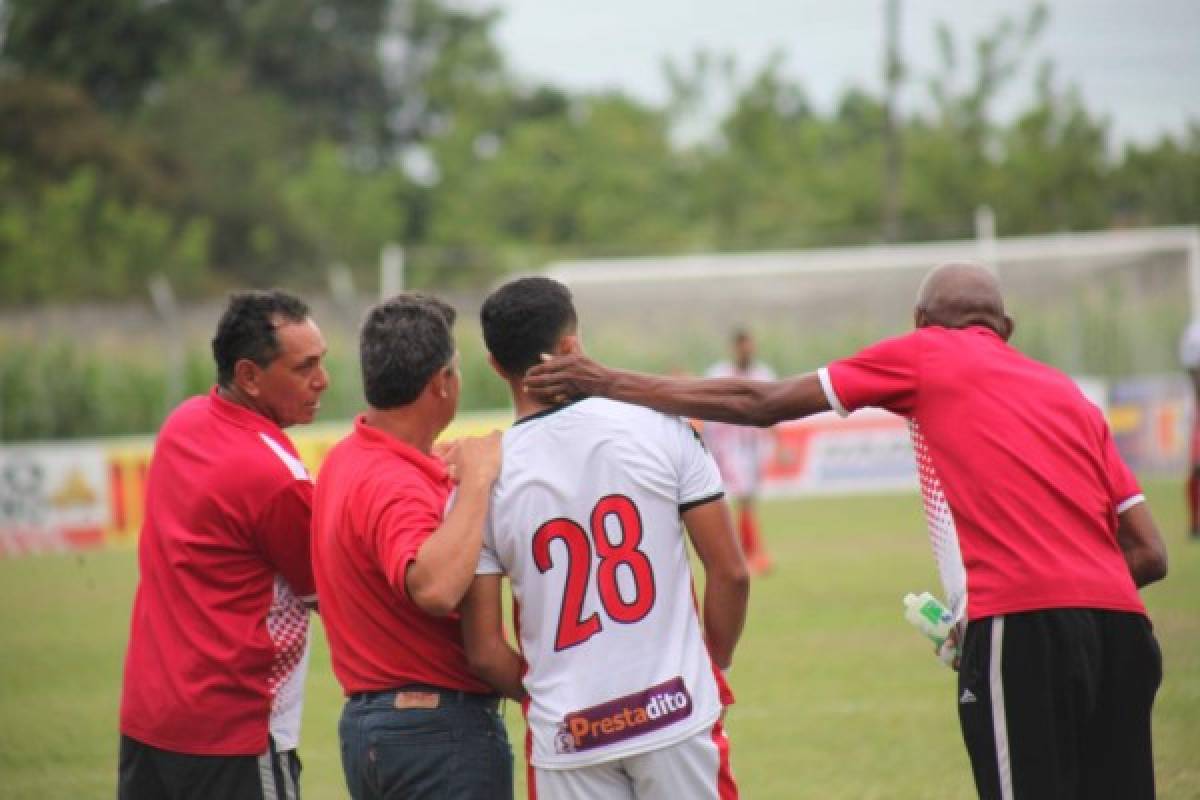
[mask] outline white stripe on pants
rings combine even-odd
[[[299,793],[291,769],[291,756],[293,751],[276,751],[274,741],[270,739],[267,751],[258,756],[258,768],[263,800],[299,800]]]
[[[1004,616],[997,616],[992,619],[990,650],[989,683],[994,737],[997,757],[998,776],[1002,800],[1013,800],[1013,788],[1004,694],[1002,664]]]

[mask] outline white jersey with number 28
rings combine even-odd
[[[593,398],[524,418],[504,435],[502,471],[494,489],[478,574],[508,574],[514,596],[520,645],[527,668],[523,683],[529,695],[526,717],[532,736],[531,764],[542,769],[569,768],[599,763],[669,746],[712,726],[722,710],[722,686],[707,650],[697,613],[681,516],[682,511],[719,498],[723,492],[715,463],[692,428],[681,419],[605,399]]]

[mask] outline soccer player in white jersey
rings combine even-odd
[[[748,565],[753,573],[760,575],[770,571],[772,563],[761,537],[756,510],[756,500],[759,493],[763,468],[776,442],[775,430],[717,422],[704,423],[704,436],[714,456],[727,492],[735,501],[739,535]],[[777,377],[770,367],[757,359],[755,341],[747,328],[736,328],[731,337],[732,359],[715,364],[705,373],[708,378],[739,378],[772,382]]]
[[[1200,320],[1193,320],[1184,331],[1179,344],[1179,355],[1182,366],[1187,370],[1193,391],[1193,413],[1189,452],[1189,463],[1186,484],[1186,492],[1188,508],[1188,526],[1189,536],[1194,540],[1200,540]]]
[[[487,299],[480,314],[494,369],[511,385],[517,422],[504,436],[504,465],[494,489],[478,574],[460,609],[468,658],[474,670],[498,689],[525,702],[530,798],[591,799],[726,800],[737,796],[722,719],[732,697],[724,678],[744,623],[748,596],[748,572],[735,535],[716,465],[691,427],[682,419],[601,398],[559,407],[541,406],[520,389],[524,373],[546,353],[579,352],[576,317],[567,287],[546,278],[521,278],[500,288]],[[510,578],[521,654],[506,644],[501,621],[501,575]],[[701,626],[683,532],[685,526],[706,574]]]

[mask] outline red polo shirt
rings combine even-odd
[[[120,732],[139,741],[166,750],[197,755],[257,755],[267,750],[272,676],[295,668],[298,652],[281,640],[274,642],[266,624],[277,575],[282,575],[297,596],[308,597],[314,592],[309,557],[309,537],[312,484],[288,437],[274,423],[248,409],[220,398],[215,388],[210,395],[187,399],[167,419],[158,435],[147,479],[145,517],[139,540],[139,581],[132,614],[120,712]]]
[[[359,416],[352,432],[330,451],[321,467],[314,499],[312,550],[315,579],[321,596],[321,613],[329,644],[334,673],[346,693],[387,690],[415,682],[485,694],[494,691],[470,673],[466,663],[458,614],[438,618],[424,613],[410,598],[405,587],[405,572],[426,539],[440,527],[453,486],[441,461],[369,425]]]
[[[866,406],[882,407],[909,419],[930,533],[950,604],[973,620],[994,615],[1054,608],[1092,608],[1145,613],[1116,537],[1118,513],[1143,500],[1137,481],[1118,453],[1103,414],[1066,375],[1023,355],[986,327],[954,329],[927,327],[871,346],[819,372],[831,406],[842,414]]]

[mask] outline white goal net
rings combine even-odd
[[[726,354],[729,331],[742,325],[758,337],[760,355],[781,373],[804,372],[882,336],[898,334],[911,327],[911,307],[921,278],[931,266],[950,261],[978,261],[995,267],[1017,326],[1013,343],[1031,355],[1072,373],[1114,377],[1176,370],[1175,343],[1186,322],[1200,306],[1200,227],[1175,227],[799,251],[584,260],[549,264],[545,272],[570,286],[576,298],[588,349],[613,362],[658,369],[696,372]]]

